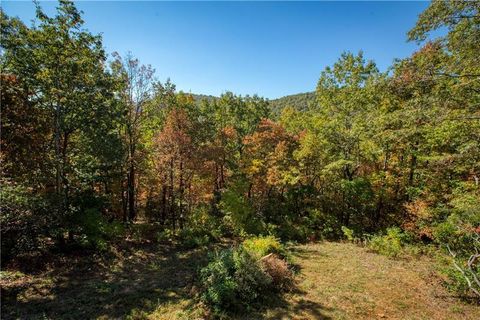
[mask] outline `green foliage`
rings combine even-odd
[[[185,228],[180,231],[178,235],[179,239],[184,246],[188,248],[194,248],[203,246],[207,245],[212,242],[213,238],[209,233],[204,230],[195,228]]]
[[[479,264],[471,262],[479,250],[477,240],[480,223],[480,128],[479,7],[476,1],[432,1],[408,35],[410,40],[420,42],[423,46],[409,57],[396,61],[384,74],[362,53],[343,52],[337,62],[322,71],[315,91],[270,101],[257,96],[240,96],[227,92],[218,98],[179,93],[171,82],[155,83],[153,70],[128,54],[125,59],[114,53],[114,61],[108,66],[101,37],[85,31],[81,13],[71,1],[61,0],[54,16],[48,17],[37,4],[37,21],[30,27],[1,11],[2,125],[2,186],[1,191],[2,261],[53,242],[62,245],[69,241],[100,249],[126,232],[134,240],[178,240],[188,247],[203,246],[224,236],[274,235],[248,239],[240,249],[224,254],[206,272],[214,289],[204,298],[220,310],[250,296],[257,296],[266,283],[252,261],[270,252],[285,256],[277,238],[303,241],[346,237],[351,242],[357,234],[378,233],[369,240],[369,247],[383,255],[397,256],[409,248],[413,239],[434,243],[451,256],[452,286],[463,292],[472,288]],[[125,232],[121,222],[133,222],[139,214],[154,224],[131,223]],[[447,31],[439,39],[429,39],[428,35],[442,26]],[[270,120],[282,109],[278,122]],[[213,269],[220,269],[217,279]]]
[[[225,215],[223,219],[225,223],[234,235],[259,234],[264,230],[262,222],[255,217],[253,208],[247,199],[244,198],[239,188],[243,188],[243,186],[239,186],[238,188],[233,188],[226,190],[222,195],[220,206]]]
[[[226,249],[216,253],[212,256],[210,264],[200,271],[200,280],[203,287],[201,298],[217,314],[248,309],[259,306],[273,291],[277,292],[291,288],[293,284],[293,274],[285,260],[278,257],[275,253],[285,256],[289,255],[275,237],[257,237],[245,240],[241,246],[231,249]],[[265,258],[261,258],[270,253],[274,254]]]
[[[383,255],[391,257],[395,257],[399,256],[402,252],[403,247],[405,242],[405,235],[400,228],[395,227],[387,229],[386,235],[375,235],[371,237],[368,241],[368,247],[373,250]]]
[[[209,265],[201,270],[200,277],[204,290],[201,299],[217,313],[228,311],[236,311],[253,306],[266,293],[272,280],[261,269],[256,259],[246,251],[240,248],[223,250],[215,255]]]
[[[472,184],[465,184],[459,188],[450,202],[449,208],[443,208],[438,210],[440,215],[444,217],[443,221],[435,225],[433,233],[436,241],[440,246],[444,248],[446,253],[450,255],[449,264],[443,271],[450,278],[449,287],[453,290],[462,295],[473,293],[480,297],[480,287],[477,281],[480,277],[480,264],[477,256],[480,251],[480,243],[478,226],[480,226],[480,197],[476,188],[472,188]]]
[[[268,254],[273,253],[284,255],[286,251],[285,249],[278,239],[273,236],[259,236],[257,237],[252,237],[245,240],[242,244],[243,248],[252,255],[258,258],[258,259]]]
[[[108,247],[108,241],[112,241],[125,235],[125,228],[122,222],[115,221],[109,222],[96,208],[89,208],[80,214],[76,214],[75,217],[77,220],[77,232],[81,244],[100,250],[106,250]]]
[[[156,233],[156,241],[161,242],[171,242],[174,237],[174,233],[171,229],[167,228],[164,229]]]
[[[353,242],[355,239],[353,230],[348,228],[344,226],[342,226],[341,229],[344,235],[347,239],[348,241]]]
[[[37,248],[41,235],[45,236],[48,227],[52,225],[53,215],[48,216],[45,202],[31,194],[24,186],[15,184],[2,179],[0,191],[0,212],[1,234],[1,259],[3,264],[14,256],[23,253],[28,252]]]

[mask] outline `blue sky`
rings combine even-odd
[[[290,94],[314,90],[321,71],[325,67],[334,63],[343,51],[363,50],[366,57],[375,61],[383,71],[392,63],[393,59],[406,57],[418,48],[417,44],[406,42],[406,33],[415,23],[419,14],[428,6],[428,2],[152,2],[135,2],[131,1],[113,2],[93,2],[81,1],[76,6],[83,11],[86,28],[94,33],[102,33],[104,45],[108,53],[116,51],[122,54],[130,51],[145,64],[151,64],[156,70],[157,78],[162,81],[170,77],[180,91],[217,95],[228,90],[240,94],[257,94],[271,99]],[[34,5],[30,2],[2,1],[2,6],[7,15],[18,16],[29,24],[34,17]],[[41,4],[47,13],[52,13],[57,2],[47,2]]]

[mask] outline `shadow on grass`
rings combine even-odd
[[[10,284],[7,288],[2,288],[2,319],[124,319],[129,315],[135,315],[134,319],[141,318],[162,306],[171,305],[178,311],[194,309],[195,279],[198,269],[208,264],[208,252],[215,248],[188,249],[175,245],[129,242],[116,247],[113,253],[100,255],[83,251],[61,254],[49,257],[55,263],[42,268],[37,265],[33,268],[26,263],[20,268],[27,276],[28,281]],[[301,315],[313,319],[330,319],[324,312],[332,311],[316,302],[304,299],[286,299],[292,296],[300,296],[305,293],[297,288],[285,295],[273,294],[265,299],[265,303],[254,310],[230,317],[234,319],[277,319],[288,318],[294,315]],[[310,255],[314,251],[296,247],[292,255],[301,257]],[[38,274],[31,273],[34,268]],[[37,261],[31,264],[43,264]]]
[[[292,295],[300,296],[306,293],[296,288],[287,294],[281,295],[272,295],[267,298],[264,305],[254,311],[239,315],[232,315],[231,318],[239,320],[256,319],[290,319],[294,316],[301,316],[302,319],[306,318],[320,320],[328,320],[333,319],[325,313],[330,312],[334,310],[317,302],[301,298],[297,302],[287,298]]]
[[[66,319],[123,318],[132,313],[152,312],[160,305],[182,301],[193,304],[191,289],[194,283],[196,271],[207,262],[207,249],[186,250],[155,244],[129,244],[129,246],[118,250],[116,258],[94,259],[89,256],[72,259],[71,264],[67,262],[62,268],[42,275],[26,285],[16,286],[2,290],[7,294],[2,294],[2,319]]]

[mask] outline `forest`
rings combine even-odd
[[[421,46],[410,57],[395,60],[385,72],[361,52],[344,52],[335,63],[321,71],[315,91],[272,102],[264,98],[227,92],[218,97],[183,93],[170,80],[158,82],[154,68],[129,53],[106,53],[101,36],[86,31],[81,13],[71,1],[59,0],[55,16],[48,16],[37,3],[36,23],[29,26],[1,11],[1,210],[2,318],[7,319],[237,319],[365,319],[382,318],[479,319],[480,285],[480,1],[433,1],[407,33],[408,40]],[[429,284],[417,291],[418,298],[396,297],[396,304],[404,300],[405,310],[368,304],[342,296],[349,289],[334,287],[362,272],[365,260],[385,264],[371,278],[400,267],[404,273],[384,276],[382,289],[406,286],[407,272],[430,269],[424,276],[443,294],[433,302],[421,302]],[[317,282],[311,270],[320,266],[326,254],[337,258]],[[322,296],[313,296],[315,281],[324,286]],[[359,266],[342,277],[342,266]],[[331,302],[335,294],[348,302]],[[430,36],[439,30],[446,31],[439,37]],[[336,274],[339,280],[326,284]]]

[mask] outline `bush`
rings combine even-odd
[[[32,195],[27,189],[20,185],[16,185],[5,180],[1,180],[2,187],[0,189],[0,213],[1,235],[1,257],[2,263],[5,263],[11,258],[19,254],[30,252],[38,248],[39,244],[39,239],[47,234],[47,230],[53,225],[52,221],[55,216],[53,212],[49,212],[47,203],[40,198]]]
[[[252,304],[266,292],[272,281],[270,277],[262,271],[256,259],[243,249],[239,248],[234,250],[230,249],[224,250],[217,254],[207,266],[201,270],[200,277],[204,290],[201,299],[217,313],[228,311],[236,311],[243,308],[250,308]]]
[[[156,241],[159,242],[168,242],[172,241],[173,237],[174,237],[174,233],[171,229],[167,228],[164,229],[156,233]]]
[[[353,242],[355,239],[353,230],[348,228],[349,227],[343,226],[342,225],[341,229],[344,235],[347,239],[348,241]]]
[[[230,189],[226,190],[222,195],[222,199],[219,205],[219,207],[224,215],[222,221],[228,230],[223,230],[227,233],[230,233],[237,236],[242,236],[246,234],[259,234],[265,231],[265,223],[254,214],[254,209],[252,205],[243,195],[246,189],[246,182],[236,181]]]
[[[478,256],[480,249],[480,195],[475,187],[466,185],[456,191],[449,204],[449,207],[439,208],[436,210],[441,213],[444,219],[435,226],[433,230],[434,237],[437,244],[444,248],[449,257],[449,267],[443,270],[450,280],[448,286],[459,294],[464,295],[473,294],[480,298],[480,262]]]
[[[238,295],[241,300],[245,302],[245,306],[248,308],[257,301],[263,298],[271,287],[272,283],[272,278],[266,273],[262,269],[257,259],[244,249],[240,248],[235,250],[233,255],[235,266],[235,277]]]
[[[395,257],[401,254],[403,248],[403,244],[405,237],[401,229],[397,227],[389,228],[388,227],[386,235],[376,235],[371,237],[368,243],[369,248],[378,253],[391,257]]]
[[[261,263],[263,271],[267,273],[271,278],[273,287],[277,289],[287,291],[292,289],[294,282],[293,273],[289,266],[287,262],[275,254],[271,254],[261,259]]]
[[[179,239],[185,247],[191,249],[207,245],[213,240],[212,236],[204,230],[200,229],[194,229],[184,228],[179,233]]]
[[[279,240],[272,236],[260,236],[256,237],[253,237],[246,240],[241,245],[251,254],[257,257],[260,258],[270,253],[275,253],[279,254],[283,256],[285,255],[285,250],[283,246],[279,241]]]
[[[204,291],[200,299],[213,309],[214,312],[218,313],[223,310],[227,310],[236,305],[237,302],[236,291],[237,284],[235,280],[235,266],[233,258],[233,250],[224,250],[214,256],[214,257],[208,265],[200,271],[200,280],[204,288]]]
[[[99,250],[106,250],[108,246],[108,241],[112,240],[125,234],[125,229],[123,224],[117,221],[109,222],[105,216],[96,208],[90,208],[77,214],[73,220],[76,223],[74,231],[78,234],[80,240],[80,244]]]
[[[244,244],[234,249],[227,249],[215,254],[208,265],[200,271],[200,279],[203,290],[201,300],[212,309],[215,314],[249,309],[260,304],[272,293],[290,289],[293,284],[293,275],[286,261],[282,260],[278,255],[272,254],[260,259],[261,253],[270,253],[274,250],[278,250],[281,246],[275,238],[271,237],[248,239]]]

